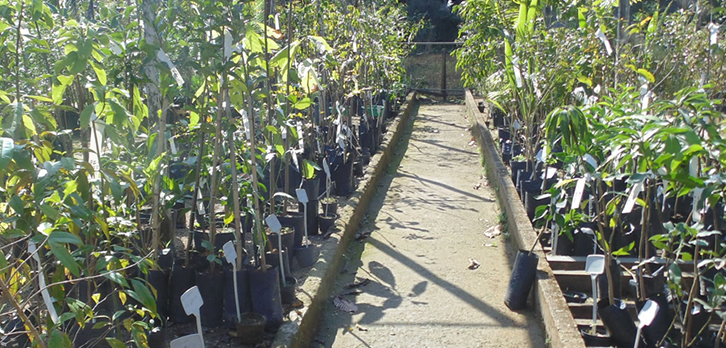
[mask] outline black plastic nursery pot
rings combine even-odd
[[[281,292],[280,290],[282,304],[286,305],[292,304],[296,299],[295,293],[297,285],[297,281],[295,277],[286,276],[284,285],[281,281]]]
[[[504,300],[506,306],[512,310],[520,310],[526,308],[528,298],[536,277],[537,267],[539,259],[537,255],[526,250],[519,250],[515,261]]]
[[[621,277],[622,273],[620,263],[617,259],[611,259],[610,270],[612,277],[614,294],[613,295],[614,298],[622,298]],[[608,278],[605,271],[597,278],[598,286],[598,293],[600,298],[609,298],[609,293]]]
[[[574,242],[574,236],[570,236],[565,232],[560,230],[558,234],[555,238],[557,238],[557,243],[555,251],[557,255],[565,255],[570,256],[573,254]]]
[[[241,322],[236,323],[237,333],[239,343],[247,345],[256,345],[263,342],[264,336],[264,332],[266,324],[266,318],[260,314],[252,312],[241,313]]]
[[[277,269],[268,265],[267,271],[263,271],[259,269],[254,270],[249,273],[251,298],[253,312],[263,315],[266,319],[265,330],[269,332],[275,332],[281,325],[283,321],[283,315],[280,290],[280,282]]]
[[[326,215],[323,213],[318,215],[318,217],[320,232],[323,234],[327,233],[330,229],[332,227],[335,225],[335,221],[337,220],[338,216],[337,214],[333,214],[329,213]]]
[[[301,246],[304,235],[305,222],[304,221],[304,215],[301,210],[301,212],[288,212],[287,214],[277,217],[282,227],[291,227],[294,231],[294,235],[292,248],[289,249]],[[283,240],[284,243],[284,237]]]
[[[316,200],[307,202],[307,212],[306,210],[307,215],[308,235],[318,235],[318,221],[319,201]],[[305,207],[301,202],[299,205],[299,211],[304,212]]]
[[[295,257],[299,266],[303,268],[312,266],[318,261],[319,251],[315,247],[311,245],[301,246],[295,249]]]
[[[316,201],[319,196],[321,192],[320,187],[321,183],[319,182],[321,181],[319,177],[316,178],[308,180],[304,180],[302,183],[302,188],[305,190],[310,202],[311,201]],[[323,177],[323,186],[325,181]]]
[[[353,172],[354,176],[359,177],[363,176],[364,172],[364,166],[362,161],[358,160],[359,161],[355,161],[353,165]]]
[[[200,293],[205,302],[200,309],[201,321],[203,326],[208,327],[215,327],[222,324],[224,308],[223,304],[224,298],[224,274],[218,269],[222,267],[218,265],[216,272],[205,272],[197,274],[197,285]]]
[[[170,276],[169,289],[169,321],[176,323],[187,323],[194,320],[193,316],[188,316],[184,310],[181,301],[181,295],[190,288],[197,284],[196,273],[193,267],[185,268],[184,266],[184,259],[176,261]]]
[[[595,254],[596,245],[595,238],[595,234],[591,234],[583,232],[580,228],[574,231],[573,238],[573,249],[571,255],[576,256],[587,256],[591,254]]]
[[[337,202],[332,201],[334,202],[326,203],[321,203],[321,213],[330,215],[337,214]]]
[[[586,346],[595,347],[609,347],[613,344],[610,336],[606,329],[599,327],[597,327],[595,333],[591,333],[591,329],[581,329],[580,332]]]
[[[538,207],[548,205],[550,201],[550,197],[537,198],[542,195],[539,189],[533,191],[525,191],[525,209],[530,220],[534,220],[536,216],[536,211]]]
[[[278,251],[276,249],[274,252],[268,251],[265,254],[267,264],[277,269],[279,268],[280,264],[280,259],[278,255]],[[283,260],[283,268],[287,274],[290,269],[290,265],[287,256],[288,251],[284,248],[282,252]]]
[[[625,303],[616,299],[614,304],[611,305],[606,295],[603,300],[598,301],[597,308],[598,315],[601,320],[608,331],[612,339],[612,343],[620,347],[633,347],[635,342],[637,331],[634,321],[626,307]]]
[[[223,318],[228,327],[234,328],[238,320],[236,307],[237,303],[235,296],[234,279],[232,270],[227,269],[224,273],[224,311]],[[237,292],[239,303],[239,312],[242,313],[251,312],[252,310],[250,287],[249,272],[247,269],[243,269],[236,272],[237,280]]]
[[[295,232],[288,229],[286,233],[284,231],[282,234],[282,244],[285,251],[285,255],[288,259],[285,261],[289,263],[287,264],[292,264],[293,257],[292,252],[294,248],[295,236]],[[266,235],[273,249],[279,248],[278,234],[274,233]],[[288,270],[288,268],[285,269]]]
[[[673,318],[669,309],[669,303],[665,294],[660,293],[648,297],[648,300],[652,300],[656,302],[659,307],[655,317],[650,325],[643,327],[642,331],[643,337],[648,347],[657,347],[657,344],[667,335],[670,324]],[[636,307],[639,313],[646,301],[636,301]]]
[[[148,283],[156,290],[156,302],[157,312],[162,320],[162,322],[165,322],[168,315],[169,289],[169,274],[167,271],[159,270],[151,270],[148,272],[147,279]]]
[[[339,196],[347,196],[353,192],[353,160],[348,160],[347,162],[337,166],[331,174],[331,178],[335,183],[335,194]]]
[[[567,303],[584,303],[588,299],[588,295],[584,293],[572,291],[564,291],[563,294]]]
[[[503,141],[510,140],[510,133],[509,129],[503,128],[498,128],[498,138],[500,142]],[[497,123],[495,120],[495,126],[498,127],[502,127],[498,125],[497,124]]]
[[[368,165],[370,162],[371,155],[370,148],[366,147],[362,147],[361,150],[361,154],[360,159],[363,163],[364,165]]]

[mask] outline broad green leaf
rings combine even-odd
[[[35,124],[30,116],[31,115],[24,114],[22,117],[23,123],[26,133],[26,137],[29,138],[38,134],[36,129]]]
[[[133,292],[129,291],[129,295],[130,295],[143,304],[143,306],[150,310],[152,313],[156,314],[156,305],[155,298],[149,290],[146,285],[139,281],[134,279],[132,283],[134,291]]]
[[[73,348],[73,345],[68,336],[68,335],[62,332],[57,329],[53,329],[50,334],[48,342],[48,347],[69,348]]]
[[[119,340],[115,338],[109,337],[107,337],[105,338],[107,342],[111,347],[112,348],[126,348],[127,346],[126,344]]]
[[[95,62],[96,61],[90,61],[92,67],[95,72],[99,82],[103,85],[105,86],[107,83],[107,77],[106,72],[100,64]]]
[[[22,215],[24,212],[24,204],[22,200],[19,196],[15,195],[13,195],[10,200],[9,203],[10,207],[17,213],[15,214]]]
[[[5,169],[12,159],[13,159],[14,149],[15,148],[13,139],[9,138],[0,138],[0,170]]]
[[[77,236],[72,234],[68,232],[60,231],[54,231],[50,233],[48,242],[61,243],[68,243],[72,244],[79,245],[83,244],[81,240]]]
[[[2,250],[0,250],[0,279],[4,279],[5,278],[6,268],[8,268],[8,264],[9,265],[6,259],[6,257]]]
[[[95,104],[89,104],[84,108],[79,117],[80,121],[79,121],[81,129],[86,129],[90,127],[90,125],[91,119],[95,109]]]
[[[52,96],[53,102],[57,105],[61,105],[63,102],[63,95],[67,87],[73,82],[74,76],[65,76],[61,75],[56,77],[60,84],[58,85],[54,85],[52,89]]]
[[[641,75],[647,80],[652,83],[656,82],[655,81],[655,78],[653,74],[647,70],[643,68],[640,68],[636,70],[637,73]]]
[[[199,123],[200,118],[198,113],[194,112],[195,111],[190,111],[190,117],[189,128],[190,130],[196,128],[196,127]]]
[[[57,243],[49,243],[51,251],[56,258],[60,261],[62,265],[70,271],[74,276],[79,276],[79,267],[73,257],[65,246]]]
[[[118,272],[114,271],[110,271],[112,272],[104,273],[104,277],[105,277],[114,282],[125,287],[128,287],[128,283],[125,277]]]

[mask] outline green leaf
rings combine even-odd
[[[9,265],[6,259],[5,255],[1,249],[0,252],[0,279],[4,279],[5,278],[6,268],[8,268],[8,264]]]
[[[26,114],[25,113],[22,117],[23,124],[25,128],[26,132],[26,137],[29,138],[38,134],[36,129],[35,124],[30,116]]]
[[[656,82],[655,81],[655,78],[653,74],[647,70],[643,68],[640,68],[636,70],[637,73],[643,76],[647,80],[652,83]]]
[[[134,279],[132,283],[134,291],[129,291],[129,295],[130,295],[135,299],[142,303],[142,305],[151,311],[155,316],[157,311],[155,299],[149,290],[146,285],[139,281]]]
[[[48,347],[69,348],[73,348],[73,345],[67,334],[62,332],[57,329],[53,329],[50,334],[48,342]]]
[[[79,267],[73,257],[70,253],[65,246],[57,243],[49,243],[51,251],[56,258],[58,258],[62,265],[68,269],[74,276],[79,276]]]
[[[63,102],[63,95],[67,87],[73,82],[74,76],[63,76],[61,75],[56,77],[60,84],[58,85],[54,85],[52,89],[52,96],[53,102],[57,105],[61,105]]]
[[[672,280],[675,283],[680,284],[680,282],[682,278],[682,272],[680,268],[677,263],[672,263],[669,268],[669,276]]]
[[[196,127],[199,123],[200,117],[198,113],[193,111],[190,111],[190,117],[189,128],[190,130],[196,128]]]
[[[72,244],[79,245],[83,244],[81,240],[75,235],[71,233],[62,231],[54,231],[50,233],[48,242],[61,243],[68,243]]]
[[[10,207],[15,211],[17,215],[22,215],[24,212],[24,204],[22,200],[19,196],[15,195],[13,195],[10,200],[9,203]]]
[[[115,338],[109,337],[107,337],[105,338],[107,342],[111,347],[112,348],[126,348],[127,346],[126,344],[119,340]]]
[[[112,272],[104,273],[104,277],[105,277],[114,282],[125,287],[128,287],[128,283],[126,279],[120,273],[115,271],[110,271]]]
[[[102,68],[100,64],[99,64],[94,61],[90,61],[91,65],[95,72],[99,82],[103,85],[105,86],[107,83],[107,78],[106,71]]]
[[[4,169],[9,164],[13,157],[14,152],[14,148],[15,148],[13,139],[9,138],[0,138],[0,170]]]
[[[87,129],[90,125],[92,115],[95,109],[95,104],[88,104],[83,110],[80,115],[80,121],[79,121],[81,129]]]

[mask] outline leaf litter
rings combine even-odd
[[[501,235],[501,229],[499,225],[496,225],[491,227],[484,232],[484,235],[490,238],[494,238],[500,235]]]

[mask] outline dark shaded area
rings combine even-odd
[[[452,12],[452,8],[453,3],[449,3],[445,0],[407,0],[408,10],[408,19],[414,22],[423,19],[426,25],[417,34],[414,41],[452,42],[456,40],[458,36],[458,27],[461,21],[460,17]],[[431,47],[420,46],[416,49],[420,51],[424,50],[428,51]],[[446,47],[437,47],[437,49],[443,49]],[[461,2],[459,0],[454,1]]]

